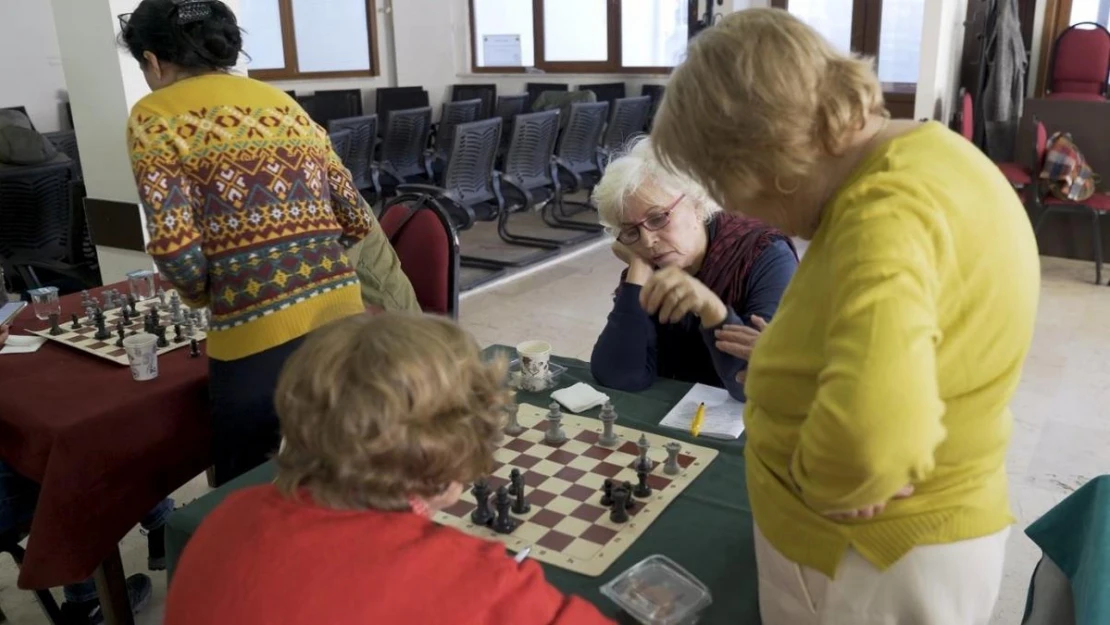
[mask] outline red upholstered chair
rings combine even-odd
[[[1107,82],[1110,75],[1110,31],[1095,22],[1082,22],[1068,27],[1055,41],[1047,80],[1049,97],[1060,99],[1105,100],[1107,91]]]
[[[1032,185],[1034,178],[1032,169],[1017,162],[995,162],[1013,188],[1027,201],[1025,190]],[[958,128],[962,136],[973,142],[975,141],[974,113],[974,105],[972,97],[965,89],[961,88],[959,94]],[[1047,138],[1044,133],[1044,126],[1040,124],[1036,141],[1042,155]]]
[[[1034,204],[1041,210],[1034,227],[1037,234],[1048,216],[1053,214],[1074,213],[1089,215],[1092,219],[1092,244],[1096,267],[1096,284],[1101,284],[1102,251],[1101,242],[1100,217],[1110,214],[1110,194],[1098,191],[1088,199],[1080,201],[1062,200],[1047,192],[1047,187],[1040,181],[1039,174],[1035,186],[1036,192],[1032,194]],[[1046,149],[1046,130],[1043,123],[1034,119],[1036,126],[1036,168],[1038,172],[1043,168]]]
[[[965,89],[961,87],[959,93],[958,126],[959,131],[962,136],[969,141],[974,142],[974,109],[972,96]]]
[[[457,234],[446,210],[431,196],[424,194],[404,194],[391,199],[385,206],[379,223],[397,253],[403,271],[410,280],[421,308],[425,312],[458,318],[460,254]]]

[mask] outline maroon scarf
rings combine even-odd
[[[723,302],[738,311],[742,309],[742,301],[748,276],[755,261],[766,248],[776,240],[785,240],[797,256],[793,243],[781,232],[757,220],[724,213],[716,215],[710,225],[710,238],[704,260],[696,277],[721,298]]]

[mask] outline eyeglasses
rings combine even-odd
[[[631,245],[639,241],[641,234],[641,228],[651,232],[658,231],[666,227],[669,223],[671,215],[677,208],[679,204],[684,198],[686,194],[681,194],[666,208],[661,211],[652,214],[637,223],[627,225],[622,227],[617,234],[617,241],[624,245]]]
[[[134,14],[130,12],[128,13],[124,13],[117,16],[121,33],[126,31],[130,18]]]

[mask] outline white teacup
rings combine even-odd
[[[158,377],[158,357],[156,343],[157,339],[154,335],[146,334],[137,334],[123,339],[123,346],[126,352],[133,377],[136,381],[148,381]]]
[[[552,347],[547,341],[531,340],[519,344],[516,348],[525,385],[529,387],[546,383],[549,376],[549,366]]]

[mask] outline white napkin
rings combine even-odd
[[[0,348],[0,354],[14,354],[31,353],[36,351],[45,343],[47,339],[43,337],[33,336],[10,335],[2,348]]]
[[[586,383],[580,382],[569,387],[555,391],[550,396],[561,404],[569,411],[573,413],[579,413],[600,406],[610,399],[607,395],[598,391]]]

